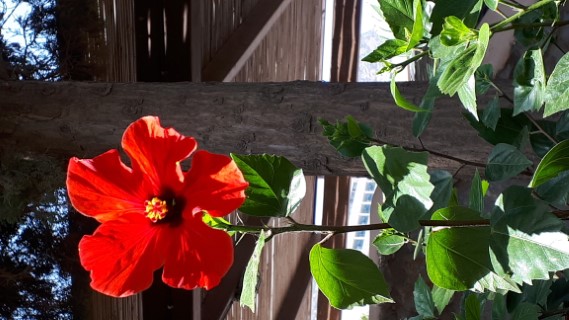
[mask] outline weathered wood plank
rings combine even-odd
[[[164,126],[172,126],[184,134],[196,137],[201,148],[220,153],[266,153],[283,155],[304,169],[307,174],[365,176],[364,167],[358,159],[347,159],[338,155],[321,134],[318,118],[334,121],[349,114],[373,127],[377,137],[392,144],[421,147],[411,133],[412,113],[393,106],[387,83],[340,83],[300,82],[278,83],[149,83],[21,82],[0,82],[0,146],[21,150],[43,150],[47,153],[63,156],[91,157],[119,146],[122,133],[130,122],[144,115],[159,115]],[[468,160],[485,162],[490,147],[468,125],[462,114],[463,109],[456,99],[444,98],[438,100],[432,123],[422,139],[427,148]],[[421,82],[399,84],[404,95],[416,101],[425,91],[428,84]],[[437,157],[430,157],[434,168],[457,169],[460,164],[454,161]],[[502,87],[507,87],[504,82],[498,84]]]
[[[288,7],[268,33],[234,79],[235,82],[276,82],[298,80],[320,80],[321,56],[322,21],[321,17],[323,9],[321,1],[294,0]]]
[[[332,51],[331,62],[332,60],[330,79],[333,82],[341,81],[344,82],[351,82],[356,81],[357,77],[358,56],[360,32],[362,1],[356,0],[340,0],[335,1],[334,14],[334,27],[331,53]]]
[[[243,22],[233,33],[224,45],[214,54],[213,58],[205,67],[203,71],[203,79],[206,81],[231,81],[237,74],[281,15],[290,4],[292,0],[266,0],[258,3],[247,16]]]
[[[207,5],[206,0],[192,0],[190,6],[190,27],[184,31],[189,33],[191,50],[190,54],[191,72],[191,80],[194,82],[200,82],[202,77],[202,68],[203,52],[204,50],[203,45],[205,36],[204,32],[206,27],[206,23],[207,17],[205,16],[206,6]]]

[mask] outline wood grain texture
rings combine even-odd
[[[18,150],[29,150],[63,156],[93,157],[111,148],[118,148],[123,131],[133,121],[144,115],[159,115],[164,126],[171,126],[184,134],[194,136],[202,148],[219,153],[266,153],[284,155],[308,174],[365,176],[365,170],[359,159],[348,159],[341,156],[330,146],[322,135],[318,119],[324,118],[332,122],[350,115],[374,128],[376,137],[393,144],[411,147],[420,147],[418,140],[411,135],[412,113],[396,108],[392,102],[387,83],[330,83],[298,81],[283,83],[164,83],[0,82],[0,146]],[[439,99],[431,125],[423,136],[423,142],[427,148],[471,161],[485,162],[490,147],[468,125],[462,114],[463,109],[457,99]],[[416,103],[426,90],[427,84],[422,82],[400,83],[400,91]],[[431,156],[432,167],[453,170],[460,166],[458,162]]]

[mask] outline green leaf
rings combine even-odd
[[[413,294],[414,298],[415,306],[417,313],[425,318],[435,318],[435,307],[429,286],[424,281],[420,275],[415,284]]]
[[[366,136],[366,134],[362,128],[356,120],[351,116],[347,116],[346,118],[347,122],[347,126],[349,137],[357,139],[363,136]]]
[[[462,87],[468,82],[482,62],[488,45],[490,34],[489,24],[485,23],[480,28],[477,41],[472,42],[470,46],[465,49],[452,61],[448,65],[439,79],[437,84],[442,93],[452,96]]]
[[[505,296],[501,294],[496,294],[493,301],[492,306],[492,320],[500,320],[507,319],[508,313]]]
[[[535,190],[541,199],[553,205],[562,206],[568,203],[569,197],[569,171],[564,171],[557,176],[538,186]]]
[[[561,116],[556,123],[556,131],[555,133],[556,137],[562,137],[563,140],[568,139],[569,139],[569,110],[563,112]]]
[[[392,31],[396,39],[407,40],[407,36],[413,29],[414,23],[413,0],[381,0],[379,4],[384,17],[389,26]]]
[[[365,149],[362,155],[362,159],[368,172],[378,184],[385,195],[386,201],[382,207],[384,215],[395,229],[402,232],[407,232],[418,226],[418,219],[434,204],[430,197],[435,187],[430,183],[430,177],[427,171],[427,164],[428,152],[410,152],[398,147],[382,146],[373,146]]]
[[[458,192],[457,188],[453,187],[453,188],[450,201],[449,202],[449,207],[454,206],[459,206],[460,204],[460,202],[458,196]]]
[[[388,217],[388,221],[392,227],[401,232],[409,232],[417,229],[421,226],[418,221],[425,213],[427,211],[425,205],[415,197],[408,194],[401,194],[388,200],[382,207],[384,216]],[[392,205],[394,201],[396,205]]]
[[[471,187],[469,195],[469,207],[474,210],[478,212],[484,212],[484,197],[488,187],[488,181],[482,180],[477,169],[476,170],[474,176],[472,180]]]
[[[432,116],[432,112],[434,108],[436,99],[442,95],[438,88],[436,84],[440,74],[434,74],[429,80],[429,85],[425,94],[421,101],[420,108],[425,112],[419,112],[415,113],[412,126],[413,134],[415,137],[419,137],[424,131],[427,127],[430,120]]]
[[[381,234],[380,234],[374,239],[373,243],[380,255],[389,255],[394,253],[398,251],[407,241],[404,237],[384,230]]]
[[[511,144],[519,150],[525,150],[525,149],[530,143],[530,135],[528,127],[523,127],[522,132],[521,130],[517,138],[517,139]]]
[[[434,108],[436,98],[423,98],[419,107],[424,112],[417,112],[414,114],[412,126],[413,135],[418,138],[420,137],[428,125],[432,116],[432,112]]]
[[[265,244],[266,239],[268,234],[267,235],[263,230],[259,235],[255,248],[251,257],[246,267],[245,272],[243,278],[243,286],[242,291],[240,297],[240,305],[249,307],[252,312],[255,313],[255,306],[257,291],[257,285],[259,277],[258,271],[259,267],[262,250]]]
[[[406,110],[414,112],[424,112],[425,110],[420,108],[412,103],[410,102],[402,96],[398,88],[397,87],[395,80],[395,74],[393,74],[390,85],[390,88],[391,94],[397,106],[398,106]]]
[[[555,177],[561,173],[569,169],[569,140],[565,140],[554,146],[543,158],[540,162],[536,170],[530,183],[530,187],[534,188]]]
[[[498,144],[493,149],[488,158],[485,174],[489,181],[497,181],[507,179],[516,176],[530,166],[532,163],[525,155],[514,146],[507,144]]]
[[[552,27],[554,21],[559,21],[560,17],[556,2],[553,1],[537,9],[527,12],[515,21],[514,20],[513,25],[524,26],[523,28],[516,28],[514,31],[516,42],[526,47],[537,47],[546,48],[550,40],[550,33],[554,30]]]
[[[477,108],[475,88],[475,80],[474,76],[471,76],[466,83],[459,87],[457,92],[460,100],[462,103],[464,108],[474,117],[478,120]]]
[[[318,119],[323,128],[323,135],[327,137],[331,145],[342,155],[348,157],[356,157],[360,156],[363,150],[371,144],[371,140],[373,136],[373,132],[371,128],[364,124],[357,122],[352,116],[347,116],[345,124],[338,121],[335,126],[323,119]],[[359,126],[359,130],[355,128],[355,125]]]
[[[554,147],[555,143],[553,142],[544,134],[535,127],[530,125],[529,130],[533,132],[530,136],[530,140],[532,148],[538,157],[542,158]],[[536,120],[536,121],[544,131],[554,138],[555,135],[556,123],[552,121],[542,120]],[[565,139],[561,138],[560,141]]]
[[[546,90],[546,102],[544,112],[544,116],[546,117],[558,112],[569,109],[569,53],[567,53],[558,61],[547,83]]]
[[[375,264],[366,256],[357,250],[345,249],[330,249],[322,247],[320,244],[315,244],[311,250],[309,256],[311,272],[323,294],[327,297],[332,306],[339,309],[346,309],[355,306],[380,303],[393,302],[389,294],[389,290],[383,276]]]
[[[499,207],[493,212],[492,223],[492,241],[491,246],[496,255],[497,260],[504,269],[512,273],[512,279],[519,283],[523,282],[528,283],[535,279],[549,279],[549,272],[552,272],[569,268],[569,243],[567,234],[561,231],[563,227],[563,222],[549,212],[545,203],[532,197],[530,189],[517,186],[512,186],[505,191],[498,200]]]
[[[245,155],[231,154],[231,157],[242,172],[245,178],[249,183],[249,187],[245,190],[246,196],[246,200],[239,210],[246,214],[256,216],[287,217],[291,215],[299,206],[305,195],[306,189],[306,185],[302,169],[298,168],[285,158],[271,155]]]
[[[472,40],[476,39],[477,34],[465,25],[464,24],[461,19],[460,19],[455,16],[449,16],[444,19],[443,29],[440,34],[440,40],[443,45],[449,46],[453,46]]]
[[[481,318],[481,304],[476,295],[474,294],[469,294],[465,301],[465,319],[468,320],[480,320]]]
[[[413,4],[414,12],[414,19],[412,31],[410,36],[408,45],[407,50],[411,50],[418,44],[419,44],[423,37],[425,32],[424,25],[423,17],[422,0],[414,0]]]
[[[486,289],[491,291],[502,290],[509,290],[518,291],[516,284],[504,275],[494,269],[489,251],[490,239],[490,227],[467,227],[434,229],[429,238],[426,251],[426,258],[427,272],[432,282],[440,287],[452,290],[461,291],[472,289],[482,292]],[[436,211],[432,220],[476,220],[480,219],[479,213],[471,209],[460,207],[450,207]]]
[[[544,101],[546,81],[541,49],[527,51],[517,64],[514,71],[514,115],[527,111],[538,111],[541,107]]]
[[[453,0],[437,0],[430,19],[433,24],[431,33],[434,37],[441,32],[444,20],[447,16],[454,16],[464,20],[466,26],[470,27],[474,27],[478,20],[479,11],[482,0],[463,0],[459,1]]]
[[[484,0],[484,2],[488,8],[494,11],[496,11],[498,3],[498,1],[496,0]]]
[[[533,304],[526,302],[522,303],[516,307],[512,315],[512,319],[521,320],[534,320],[539,318],[539,316],[541,309],[538,305]]]
[[[466,47],[451,60],[448,60],[448,63],[440,67],[445,69],[438,80],[437,84],[440,92],[452,96],[467,82],[471,75],[468,73],[471,69],[469,67],[472,63],[477,46],[473,44],[467,47]],[[475,70],[471,72],[474,74]]]
[[[215,229],[223,230],[227,230],[226,229],[225,227],[230,225],[230,222],[221,217],[214,217],[206,213],[202,216],[202,221],[209,226]],[[232,236],[236,233],[232,231],[230,232],[226,232],[231,236]]]
[[[371,63],[380,62],[384,61],[399,55],[408,51],[408,43],[406,40],[396,39],[388,39],[374,50],[362,59],[362,61],[371,62]]]
[[[413,152],[407,151],[400,147],[382,146],[373,146],[365,149],[362,155],[362,159],[368,172],[378,184],[387,197],[391,196],[395,193],[412,195],[429,207],[433,204],[429,197],[434,187],[429,181],[430,177],[427,172],[428,152]]]
[[[446,61],[450,60],[455,57],[467,47],[464,44],[450,47],[442,44],[440,36],[441,35],[434,37],[429,40],[429,48],[431,52],[433,58],[437,59],[441,59],[442,61]]]
[[[547,309],[549,310],[558,308],[565,302],[569,301],[569,283],[566,278],[559,278],[554,281],[553,282],[550,288],[550,292],[551,292],[548,296]]]
[[[495,145],[501,143],[514,144],[519,138],[519,134],[525,126],[532,128],[532,125],[524,115],[512,116],[512,110],[507,108],[500,108],[500,116],[495,130],[490,129],[485,125],[479,122],[469,114],[465,114],[465,115],[471,126],[477,130],[479,134],[479,136],[491,144]]]
[[[476,82],[475,89],[477,95],[481,95],[485,94],[492,85],[493,84],[492,80],[493,76],[493,68],[492,64],[484,64],[479,67],[475,72],[475,78]]]
[[[515,296],[519,298],[519,302],[528,302],[537,305],[546,306],[551,292],[551,288],[553,281],[550,279],[546,280],[533,280],[531,285],[529,284],[524,284],[522,288],[522,292],[517,294],[511,294],[511,296]]]
[[[481,118],[481,122],[488,128],[494,131],[495,130],[501,115],[500,106],[499,102],[500,100],[499,96],[494,96],[489,102],[487,107],[484,109],[483,114]]]
[[[448,172],[443,170],[436,170],[431,172],[430,173],[430,181],[433,185],[434,189],[431,195],[431,199],[433,200],[433,204],[427,213],[431,214],[437,210],[448,206],[451,198],[453,187],[453,179],[452,175]],[[427,216],[422,218],[428,218]]]
[[[455,292],[454,290],[451,290],[439,287],[437,285],[433,285],[432,291],[431,293],[433,301],[437,310],[438,314],[441,314],[449,303],[453,296]]]

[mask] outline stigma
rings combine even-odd
[[[145,211],[147,213],[146,216],[148,218],[154,223],[163,219],[167,216],[168,208],[167,202],[157,197],[154,197],[150,200],[146,200],[144,203],[146,208]]]

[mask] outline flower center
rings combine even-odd
[[[147,214],[146,217],[150,219],[154,223],[165,218],[168,211],[168,207],[167,202],[157,197],[153,197],[150,201],[146,199],[145,204],[146,208],[145,210]]]

